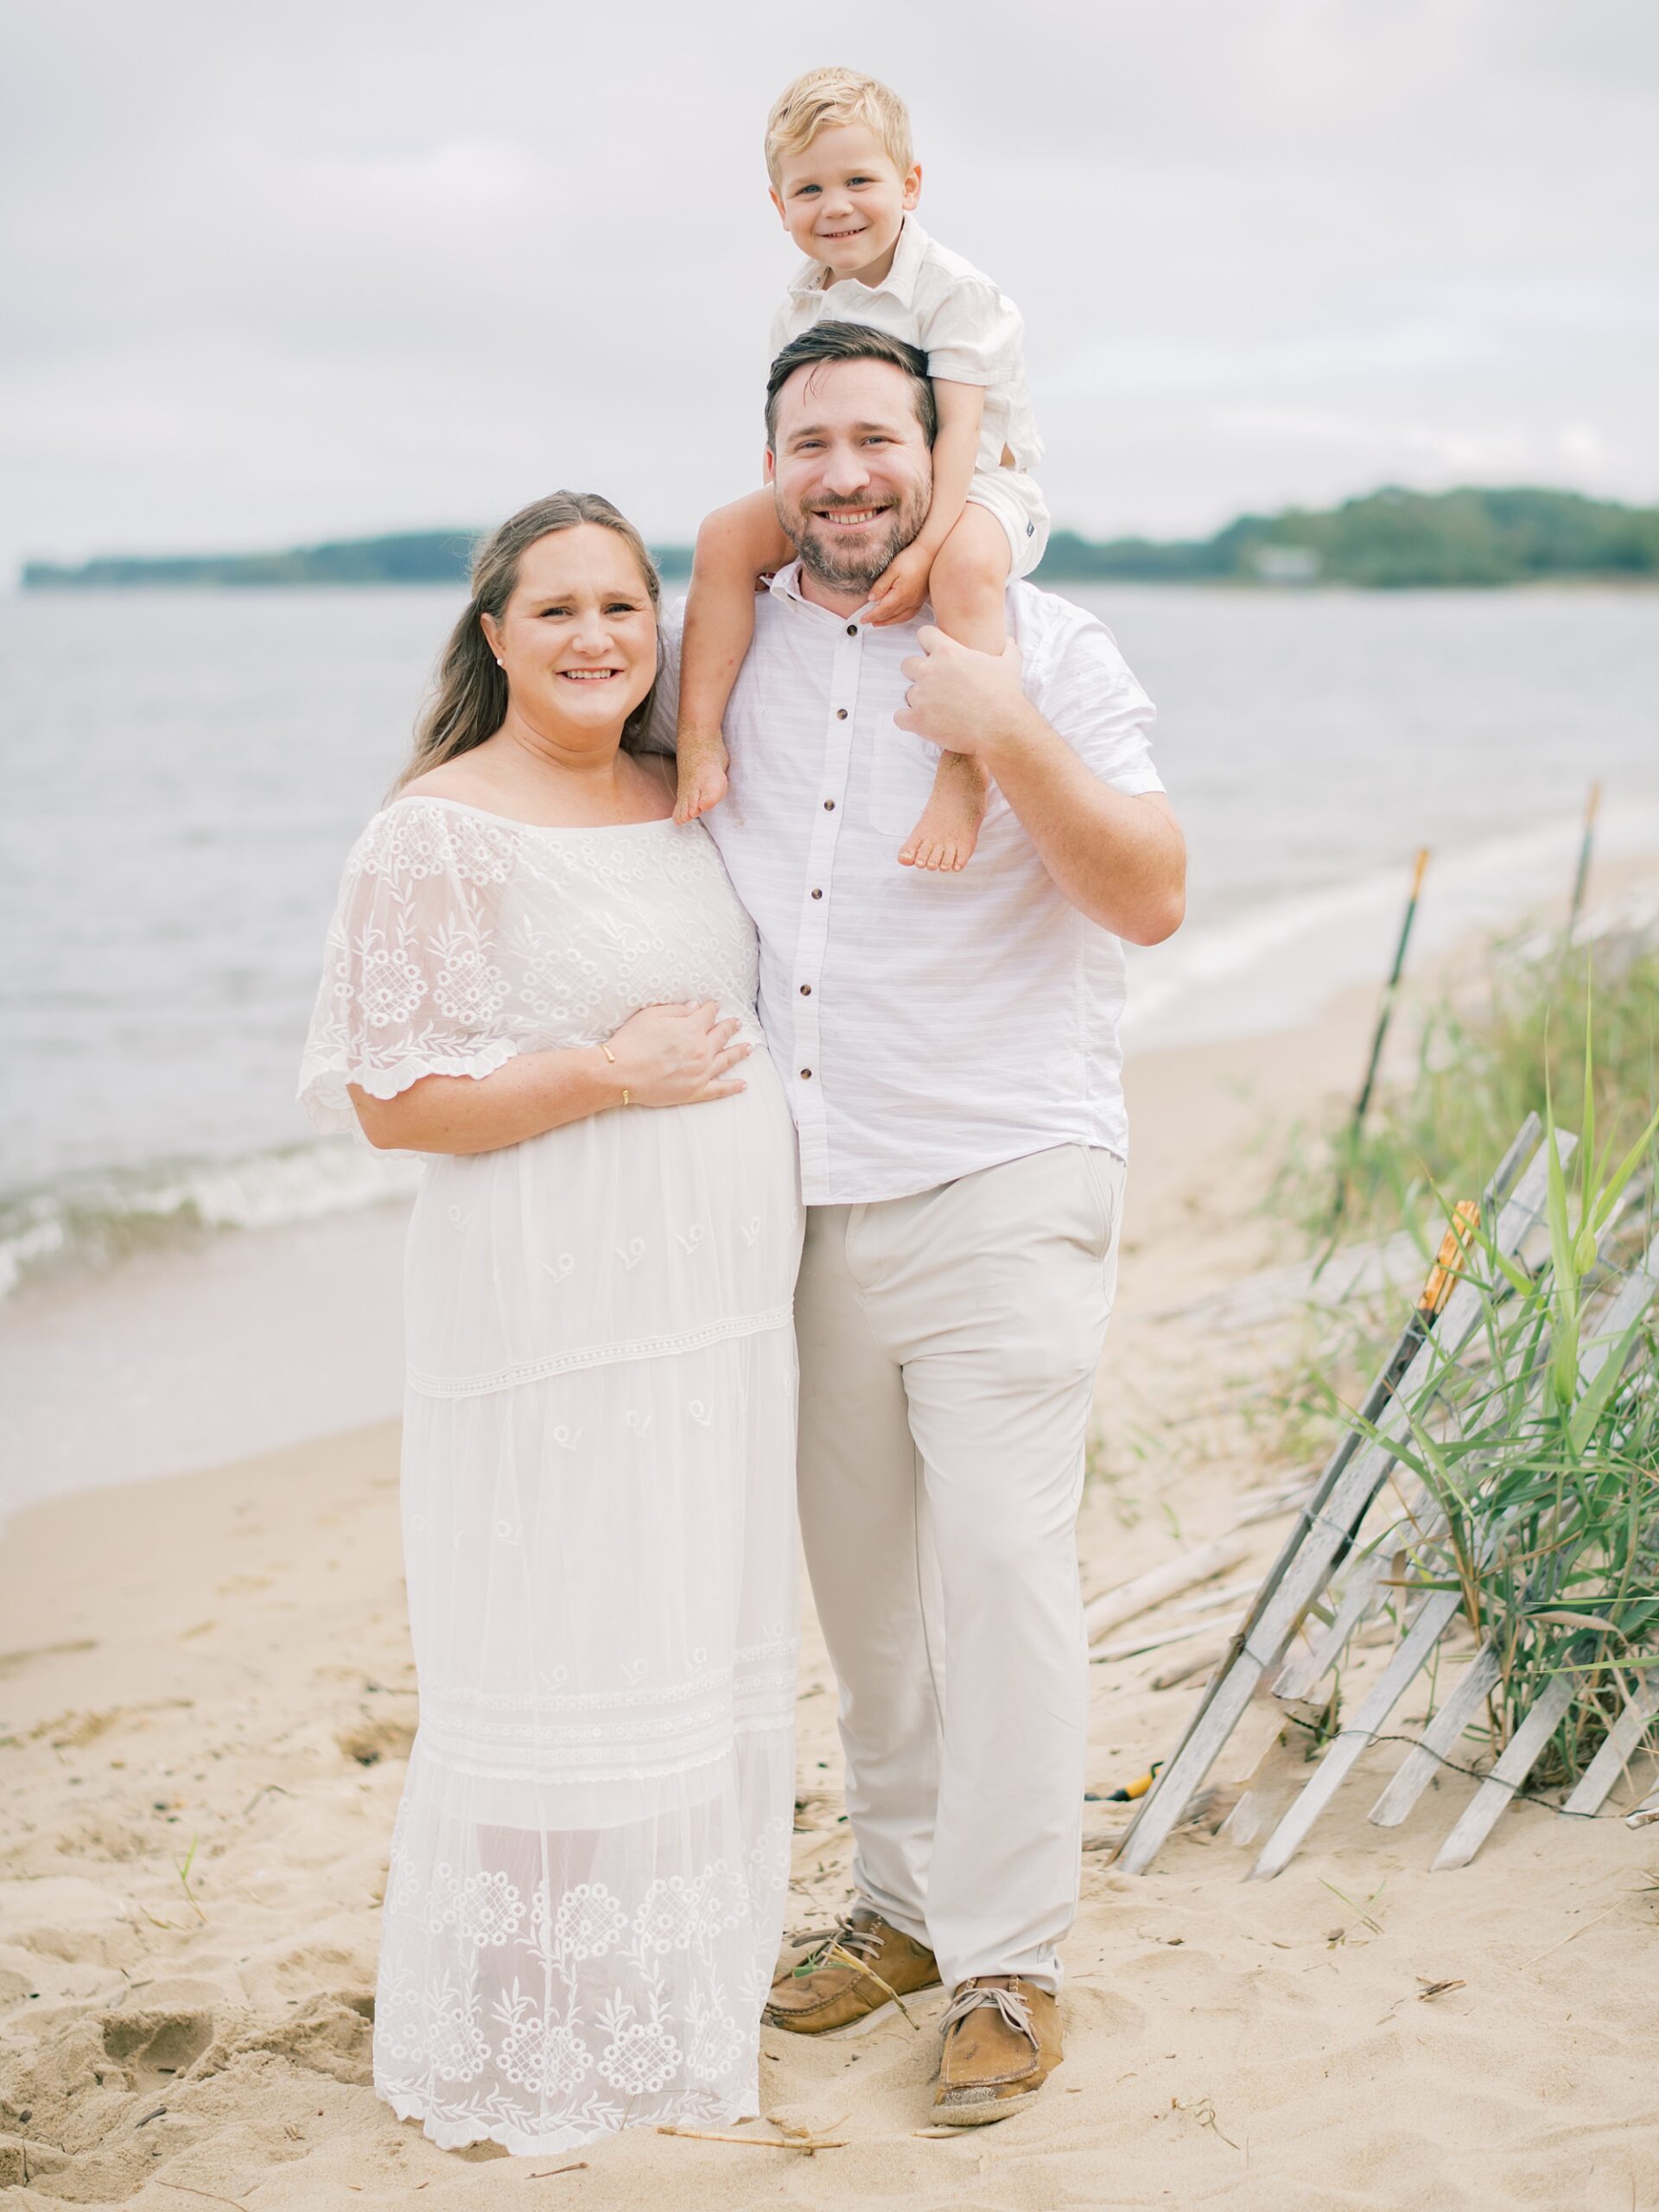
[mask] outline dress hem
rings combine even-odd
[[[682,2115],[677,2106],[623,2120],[620,2126],[582,2127],[568,2123],[548,2132],[531,2134],[516,2129],[466,2121],[448,2121],[437,2116],[429,2099],[376,2083],[376,2094],[401,2121],[419,2121],[424,2138],[443,2151],[461,2150],[482,2142],[495,2142],[512,2156],[537,2157],[556,2155],[607,2139],[636,2126],[660,2127],[677,2124]],[[749,2095],[713,2107],[699,2098],[683,2110],[684,2120],[705,2126],[711,2120],[727,2126],[761,2117],[757,2080]]]

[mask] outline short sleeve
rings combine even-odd
[[[1102,622],[1063,601],[1049,598],[1048,606],[1065,610],[1058,636],[1027,650],[1026,690],[1047,723],[1071,746],[1091,772],[1111,788],[1131,797],[1166,789],[1154,765],[1147,734],[1156,715],[1154,704],[1128,666],[1109,630]]]
[[[927,353],[931,378],[989,388],[1015,383],[1023,374],[1023,322],[1018,311],[988,279],[974,278],[952,281],[920,321],[918,340]]]
[[[481,817],[454,814],[440,803],[415,799],[397,803],[372,819],[349,857],[325,947],[323,974],[302,1064],[299,1100],[315,1128],[330,1134],[357,1128],[347,1085],[388,1100],[430,1074],[484,1077],[506,1063],[518,1048],[501,1027],[510,988],[496,957],[495,913],[499,887],[513,872],[514,849],[510,836]]]

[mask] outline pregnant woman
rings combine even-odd
[[[790,1310],[801,1233],[791,1118],[754,1020],[755,938],[704,830],[674,826],[672,772],[627,748],[647,714],[657,668],[657,577],[639,535],[605,499],[562,493],[515,515],[482,546],[410,772],[349,857],[302,1078],[302,1099],[325,1130],[359,1124],[373,1145],[430,1155],[408,1242],[403,1527],[421,1713],[387,1877],[374,2045],[378,2093],[448,2148],[489,2139],[519,2154],[560,2152],[628,2124],[727,2121],[757,2111],[758,2024],[780,1941],[793,1777],[795,1355]]]

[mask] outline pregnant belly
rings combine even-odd
[[[493,1388],[613,1358],[670,1353],[775,1322],[791,1303],[801,1232],[795,1140],[777,1074],[761,1052],[746,1065],[747,1091],[692,1108],[616,1109],[498,1153],[433,1161],[411,1222],[405,1277],[410,1377],[448,1394]]]

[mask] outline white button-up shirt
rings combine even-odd
[[[802,598],[798,563],[781,572],[757,602],[755,635],[724,715],[731,778],[727,798],[702,818],[759,931],[760,1018],[794,1110],[807,1203],[865,1203],[906,1195],[1066,1141],[1128,1154],[1118,1027],[1126,995],[1122,944],[1071,906],[1053,883],[1025,830],[994,785],[976,852],[963,872],[942,874],[899,867],[896,852],[930,793],[939,749],[893,725],[907,689],[899,664],[918,650],[914,626],[872,627]],[[1154,709],[1103,623],[1064,599],[1020,582],[1008,588],[1008,631],[1022,653],[1023,689],[1039,713],[1101,780],[1128,794],[1161,791],[1146,740]],[[681,610],[664,620],[665,661],[649,741],[672,747]]]
[[[888,276],[872,287],[853,277],[832,281],[826,264],[804,260],[772,321],[771,353],[823,320],[860,323],[905,340],[927,353],[930,377],[985,388],[976,466],[983,472],[997,471],[1006,448],[1018,471],[1033,472],[1043,454],[1025,381],[1023,318],[991,279],[963,257],[934,242],[911,215],[906,216]]]

